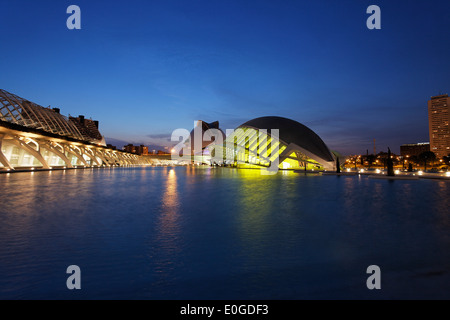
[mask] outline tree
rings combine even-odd
[[[371,165],[375,162],[376,158],[376,156],[372,154],[371,155],[367,155],[366,159],[367,159],[368,163],[368,167],[370,170]]]
[[[418,156],[416,155],[414,155],[410,157],[409,160],[411,164],[411,162],[417,165],[419,165],[420,162]]]
[[[408,172],[413,172],[413,167],[411,161],[408,165]]]
[[[443,157],[443,160],[445,164],[449,165],[450,163],[450,154],[448,154],[448,155]]]
[[[424,151],[426,152],[422,152],[418,157],[419,161],[424,163],[424,171],[426,171],[427,167],[427,163],[429,160],[432,164],[436,159],[436,156],[434,152],[430,151]]]
[[[337,173],[340,173],[341,172],[340,167],[340,163],[338,155],[336,158],[336,167]]]
[[[395,175],[393,167],[393,161],[392,161],[390,148],[388,148],[388,152],[387,165],[387,175],[390,176],[395,176]]]

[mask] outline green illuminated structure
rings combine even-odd
[[[230,135],[226,139],[223,145],[213,145],[211,155],[215,162],[224,159],[222,163],[244,168],[257,168],[278,166],[279,169],[333,170],[335,170],[336,164],[336,158],[319,136],[310,129],[303,125],[293,120],[285,118],[272,116],[253,119],[241,125]]]

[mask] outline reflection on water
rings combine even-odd
[[[249,272],[258,273],[258,269],[261,267],[261,261],[264,259],[267,236],[267,231],[270,226],[270,213],[275,210],[274,195],[270,196],[270,191],[266,187],[266,179],[270,179],[274,176],[262,176],[258,170],[244,169],[239,172],[241,176],[236,178],[239,182],[235,201],[239,204],[237,214],[239,232],[236,241],[240,241],[243,249],[243,268]]]
[[[180,239],[179,210],[180,205],[179,200],[177,186],[177,177],[175,169],[168,169],[164,171],[167,176],[163,189],[160,213],[156,229],[157,235],[156,240],[159,253],[159,257],[157,260],[157,267],[155,268],[155,272],[164,274],[173,269],[174,265],[172,258],[177,255],[180,251],[179,243]]]
[[[161,226],[161,231],[164,236],[176,236],[177,232],[177,227],[176,223],[178,215],[178,211],[179,203],[178,198],[177,183],[177,179],[176,174],[174,169],[169,169],[168,175],[162,200],[163,209],[163,213],[160,220]]]
[[[444,181],[390,181],[372,180],[365,177],[340,177],[298,174],[287,172],[262,177],[258,170],[239,170],[223,168],[161,167],[157,168],[118,168],[8,174],[0,175],[0,298],[47,298],[228,299],[374,298],[450,298],[450,242],[449,183]],[[65,288],[66,268],[72,264],[80,265],[83,276],[83,290],[75,294]],[[383,271],[383,289],[379,292],[369,292],[365,286],[367,265],[378,264]]]

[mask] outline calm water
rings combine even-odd
[[[397,181],[372,180],[365,177],[306,176],[293,173],[279,173],[274,176],[262,176],[256,170],[168,168],[130,168],[24,173],[0,175],[0,299],[278,299],[395,298],[450,298],[450,182],[429,180]],[[367,267],[374,264],[380,266],[382,274],[382,290],[371,291],[366,288]],[[82,290],[70,291],[66,288],[66,267],[74,264],[80,266]]]

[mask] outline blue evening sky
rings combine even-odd
[[[0,74],[1,88],[44,106],[60,107],[63,115],[84,115],[100,121],[100,131],[113,143],[166,144],[173,130],[179,128],[191,129],[195,120],[219,121],[223,129],[231,129],[255,117],[275,115],[291,118],[305,124],[321,136],[330,148],[345,154],[372,152],[374,138],[377,142],[377,152],[389,148],[398,153],[400,144],[428,141],[427,101],[431,96],[450,92],[450,1],[317,0],[313,1],[193,0],[64,1],[0,0]],[[366,8],[372,4],[380,5],[382,30],[368,30]],[[73,3],[81,8],[81,30],[68,30],[66,9]]]

